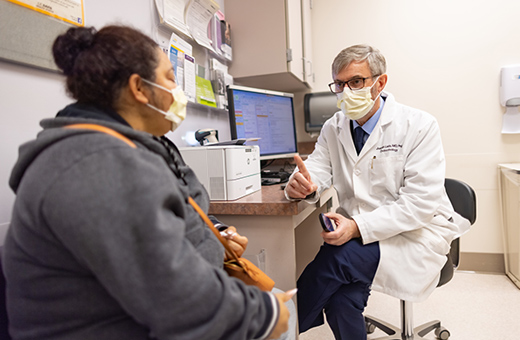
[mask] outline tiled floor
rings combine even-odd
[[[442,323],[451,333],[450,340],[520,340],[520,290],[505,275],[487,274],[457,271],[451,282],[442,287],[436,289],[427,301],[414,305],[414,322],[416,326],[439,318]],[[400,324],[399,301],[395,298],[373,291],[365,313],[396,325]],[[308,331],[300,335],[299,340],[333,340],[334,338],[328,326],[324,325]],[[385,335],[378,329],[374,334],[369,335],[368,339],[376,339]],[[436,339],[433,332],[427,335],[426,339]]]

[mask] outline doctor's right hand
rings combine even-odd
[[[311,176],[306,167],[303,161],[299,155],[295,155],[294,159],[298,167],[299,171],[292,176],[285,189],[287,194],[291,198],[300,199],[304,199],[310,194],[311,194],[317,190],[318,186],[312,182]]]

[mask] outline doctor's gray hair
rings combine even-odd
[[[333,77],[339,73],[352,62],[361,62],[367,59],[372,76],[380,75],[386,73],[386,60],[379,50],[368,45],[355,45],[344,49],[337,55],[332,64],[332,75]]]

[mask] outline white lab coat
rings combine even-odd
[[[379,240],[381,257],[372,287],[373,289],[405,300],[418,302],[427,298],[437,285],[441,269],[445,263],[452,239],[461,235],[469,229],[470,223],[454,212],[444,188],[445,170],[445,159],[438,125],[434,117],[425,112],[397,103],[392,95],[384,92],[385,104],[378,122],[358,157],[355,149],[350,129],[350,121],[340,110],[324,124],[313,152],[305,162],[314,183],[318,185],[318,193],[333,185],[338,194],[340,206],[357,222],[364,245]]]

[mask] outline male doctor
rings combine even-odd
[[[297,155],[295,159],[298,167],[291,177],[284,193],[290,199],[304,199],[312,203],[318,200],[321,191],[333,185],[338,194],[341,213],[326,214],[338,226],[334,232],[322,232],[324,243],[315,258],[306,268],[298,280],[298,297],[299,331],[303,332],[324,322],[323,309],[336,339],[367,339],[363,314],[371,288],[408,301],[421,301],[427,298],[436,286],[452,240],[469,229],[469,222],[454,212],[444,189],[445,161],[439,128],[434,117],[425,112],[397,103],[392,95],[383,91],[388,79],[385,58],[378,50],[366,45],[357,45],[342,50],[336,57],[332,65],[333,82],[329,86],[332,92],[337,94],[339,111],[324,124],[314,151],[304,163]]]

